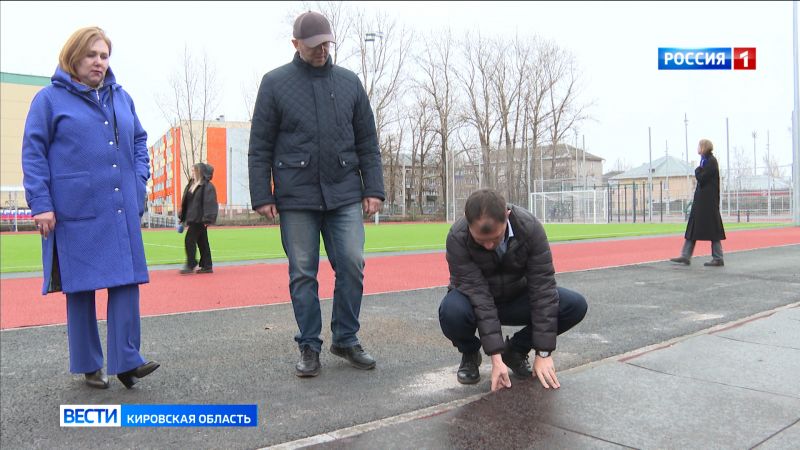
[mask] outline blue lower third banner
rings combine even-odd
[[[138,405],[60,405],[60,427],[256,427],[258,423],[257,405],[253,404],[231,405],[191,405],[142,404]]]

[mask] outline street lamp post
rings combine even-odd
[[[688,118],[685,112],[684,122],[685,126],[685,153],[686,171],[687,169],[686,176],[686,199],[688,203],[688,198],[691,192],[690,185],[690,178],[688,170],[689,170],[688,145]]]
[[[754,145],[753,150],[754,148],[754,162],[753,175],[756,176],[757,174],[757,165],[756,148],[756,144],[757,132],[754,130],[752,134]]]

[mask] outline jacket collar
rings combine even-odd
[[[312,66],[306,62],[300,57],[299,52],[296,51],[292,63],[297,67],[303,69],[307,73],[313,76],[319,77],[323,77],[328,76],[331,70],[333,65],[332,61],[332,57],[329,55],[325,64],[321,67],[316,67]]]
[[[55,72],[51,79],[52,84],[58,86],[63,87],[75,93],[85,93],[94,90],[93,88],[73,80],[70,74],[65,71],[60,67],[57,67]],[[110,67],[107,70],[101,89],[105,88],[107,86],[112,86],[116,85],[115,75]]]

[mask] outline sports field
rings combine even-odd
[[[280,241],[280,235],[278,226],[263,227],[213,227],[209,229],[209,236],[214,262],[271,259],[285,257]],[[380,252],[393,252],[444,249],[445,239],[450,226],[446,223],[424,223],[414,224],[405,223],[401,224],[367,224],[365,251],[369,253]],[[627,224],[546,224],[545,228],[551,242],[572,240],[682,233],[685,229],[685,223],[649,223]],[[41,269],[40,237],[34,233],[3,233],[0,237],[0,273],[37,271]],[[143,235],[148,265],[175,264],[184,262],[183,235],[172,229],[144,230]],[[773,227],[784,225],[775,223],[725,223],[726,230],[732,230]],[[324,254],[323,246],[320,253]]]

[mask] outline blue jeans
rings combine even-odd
[[[289,261],[290,294],[299,332],[294,338],[300,348],[307,345],[317,352],[321,352],[322,342],[320,335],[322,326],[317,277],[319,265],[319,238],[321,233],[329,261],[335,274],[335,281],[331,327],[333,344],[342,347],[349,347],[359,343],[356,334],[360,329],[359,318],[363,289],[363,278],[364,262],[363,251],[365,238],[361,202],[327,211],[316,211],[310,210],[286,211],[280,212],[280,227],[282,244]]]
[[[472,305],[467,297],[457,289],[451,289],[442,301],[439,308],[439,317],[441,329],[445,335],[461,353],[473,353],[479,351],[481,347],[480,339],[476,336],[477,323]],[[498,315],[501,325],[525,326],[510,338],[510,345],[515,351],[526,354],[532,349],[532,335],[530,301],[527,294],[509,302],[497,304]],[[587,302],[581,294],[561,287],[557,287],[559,299],[558,328],[556,332],[560,335],[582,321],[587,311]]]

